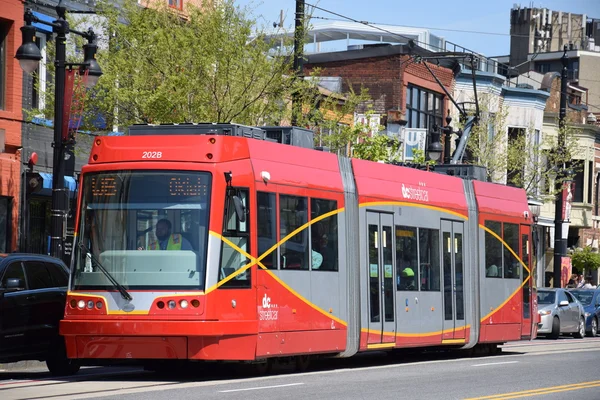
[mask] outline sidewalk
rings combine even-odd
[[[35,361],[19,361],[21,362],[9,363],[0,363],[0,373],[5,372],[25,372],[25,371],[29,372],[48,371],[45,362]]]

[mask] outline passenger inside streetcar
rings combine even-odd
[[[409,267],[407,267],[402,270],[401,274],[400,283],[400,290],[405,290],[412,291],[417,289],[415,285],[415,278],[413,269]]]

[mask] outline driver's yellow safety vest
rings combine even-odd
[[[182,238],[181,234],[171,234],[168,240],[167,246],[166,250],[181,250],[182,244]],[[160,247],[159,242],[152,242],[148,247],[149,250],[160,250]]]

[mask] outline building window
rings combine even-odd
[[[572,201],[575,203],[584,203],[584,184],[585,186],[584,174],[585,162],[582,160],[575,160],[567,163],[567,168],[574,171],[573,181],[575,185],[574,196]]]
[[[0,23],[0,109],[4,109],[5,107],[6,78],[6,52],[7,48],[6,43],[8,28],[6,24]]]
[[[588,182],[587,199],[587,203],[592,205],[593,199],[592,193],[593,187],[594,164],[591,160],[590,160],[588,163]]]
[[[443,96],[439,94],[422,89],[415,86],[409,85],[407,89],[407,100],[406,105],[408,124],[408,128],[423,128],[427,129],[427,135],[425,149],[430,142],[430,133],[434,125],[443,126],[442,120],[443,106]]]
[[[537,72],[544,74],[548,72],[550,72],[550,63],[537,63],[535,66],[536,73]]]
[[[443,96],[442,95],[409,85],[407,89],[407,101],[406,105],[408,122],[408,128],[425,128],[430,129],[435,123],[439,126],[443,126],[442,122],[443,102],[442,104]]]
[[[541,176],[540,172],[541,168],[540,154],[541,138],[541,134],[540,130],[536,129],[534,131],[533,144],[534,148],[533,161],[533,166],[534,170],[533,172],[534,176],[533,178],[536,183],[535,186],[534,191],[536,195],[539,195],[541,190],[540,186],[541,182]]]
[[[525,158],[519,159],[515,157],[510,157],[507,153],[507,185],[521,187],[524,180],[525,166]],[[522,144],[521,140],[525,140],[525,128],[508,127],[508,148],[514,148]]]
[[[181,9],[183,8],[183,0],[168,0],[169,7],[170,7],[182,10]]]

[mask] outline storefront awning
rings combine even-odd
[[[53,174],[51,173],[40,172],[39,174],[43,179],[43,189],[52,189]],[[64,176],[64,187],[69,189],[70,192],[75,192],[77,188],[77,184],[75,178],[68,176]]]

